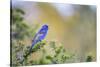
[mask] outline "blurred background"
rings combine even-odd
[[[47,41],[54,41],[58,43],[61,43],[65,48],[68,52],[71,52],[76,54],[77,56],[77,60],[78,58],[80,62],[83,61],[85,61],[86,56],[90,55],[91,56],[93,57],[93,61],[97,60],[96,59],[96,6],[94,5],[82,5],[76,4],[54,3],[40,2],[24,1],[15,1],[13,0],[12,3],[12,9],[14,9],[18,8],[22,9],[25,13],[26,14],[22,15],[24,19],[23,21],[28,25],[34,29],[35,28],[36,28],[35,32],[36,32],[40,29],[42,25],[47,24],[49,28],[48,33],[45,39]],[[25,43],[31,44],[31,41],[33,37],[32,36],[29,38],[27,37],[24,42]],[[15,27],[13,26],[12,28],[14,29]],[[32,33],[36,34],[34,32]],[[35,30],[31,30],[33,31]]]

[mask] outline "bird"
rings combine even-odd
[[[46,37],[48,30],[48,25],[44,24],[46,25],[43,25],[39,31],[37,32],[32,41],[32,45],[31,46],[28,54],[31,54],[29,53],[33,50],[32,49],[36,43],[37,45],[38,42],[42,42],[40,41],[44,40],[45,36]]]
[[[39,42],[40,42],[45,39],[46,36],[48,31],[48,25],[44,24],[40,29],[35,35],[32,41],[32,44],[30,48],[29,49],[28,53],[25,55],[24,54],[24,59],[20,62],[23,63],[26,58],[27,60],[27,56],[30,55],[31,52],[34,46],[35,45]]]

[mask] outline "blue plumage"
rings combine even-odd
[[[32,41],[32,45],[30,49],[30,51],[31,51],[35,44],[36,44],[41,41],[46,37],[48,29],[48,25],[43,25],[42,27],[35,36]]]

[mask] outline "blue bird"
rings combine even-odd
[[[40,42],[46,37],[48,30],[48,25],[43,25],[39,31],[37,32],[32,41],[32,44],[30,48],[28,53],[23,57],[26,58],[27,58],[28,54],[29,56],[31,52],[33,47],[34,47],[34,45],[38,43],[39,42]],[[20,62],[23,63],[25,59],[24,59]]]
[[[37,43],[42,41],[46,36],[48,31],[48,25],[43,25],[42,27],[34,37],[32,41],[32,45],[30,49],[30,53],[35,44],[37,44]]]

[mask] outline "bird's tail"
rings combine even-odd
[[[33,46],[35,45],[33,43],[29,50],[24,57],[25,58],[26,58],[31,54]]]

